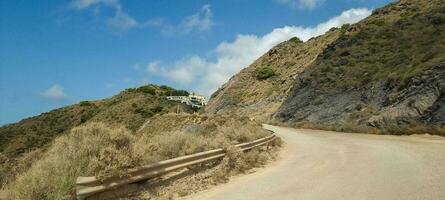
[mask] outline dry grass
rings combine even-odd
[[[445,136],[445,127],[438,126],[428,125],[414,121],[408,123],[403,125],[388,124],[383,127],[379,128],[363,125],[357,124],[350,122],[346,122],[342,124],[331,124],[317,123],[305,121],[299,122],[281,122],[275,119],[269,121],[269,124],[278,125],[297,128],[321,130],[342,132],[353,133],[383,134],[400,135],[426,134]]]
[[[129,133],[126,129],[111,129],[100,123],[94,123],[73,129],[70,134],[58,138],[42,159],[34,163],[32,167],[24,173],[17,176],[16,181],[10,185],[10,199],[75,199],[74,194],[75,180],[79,175],[88,176],[95,175],[100,177],[112,174],[117,174],[124,169],[131,167],[139,162],[139,158],[135,157],[131,145],[134,141],[134,136]]]
[[[79,176],[95,176],[101,178],[110,176],[121,175],[128,169],[134,167],[176,157],[212,149],[223,147],[228,150],[229,156],[223,159],[218,168],[219,173],[224,173],[224,178],[229,174],[240,173],[251,167],[259,166],[268,159],[255,150],[247,154],[234,153],[233,144],[250,141],[270,134],[258,125],[243,118],[226,118],[218,116],[212,117],[207,117],[202,121],[203,116],[189,115],[190,120],[182,126],[181,130],[151,132],[147,131],[136,135],[124,128],[111,128],[101,123],[91,123],[72,129],[69,134],[57,138],[48,151],[44,153],[41,159],[33,163],[29,170],[19,174],[14,181],[7,185],[8,199],[75,199],[75,179]],[[191,123],[199,118],[201,123]],[[214,176],[218,179],[217,171]]]

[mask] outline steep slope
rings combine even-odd
[[[318,57],[296,80],[287,100],[283,104],[276,116],[281,120],[293,124],[297,122],[311,123],[323,126],[329,125],[353,128],[358,126],[366,131],[369,129],[396,134],[413,133],[426,131],[438,134],[445,134],[441,126],[445,126],[445,0],[401,0],[379,9],[375,10],[371,16],[357,24],[351,26],[335,41],[326,48]]]
[[[23,120],[17,123],[0,127],[0,153],[9,158],[13,158],[29,151],[46,147],[54,138],[67,132],[73,127],[89,122],[104,122],[110,125],[122,125],[134,131],[138,129],[147,119],[158,113],[166,112],[170,110],[175,110],[179,107],[188,112],[187,107],[180,107],[178,103],[166,100],[164,95],[185,94],[189,94],[185,91],[178,90],[165,86],[147,85],[136,89],[128,89],[108,99],[93,101],[84,101],[80,103],[57,109],[51,111],[40,115]]]
[[[239,115],[248,116],[259,121],[264,121],[274,114],[287,96],[290,88],[292,87],[294,78],[304,71],[307,66],[311,64],[327,45],[336,40],[340,34],[340,30],[331,30],[323,36],[315,38],[303,43],[297,38],[293,38],[276,46],[249,66],[233,77],[217,91],[213,94],[206,108],[207,113],[235,113]]]

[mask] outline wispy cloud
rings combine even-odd
[[[64,100],[68,98],[68,96],[65,92],[63,87],[57,84],[56,84],[52,86],[40,93],[38,94],[42,97],[48,100],[53,101],[59,101]]]
[[[118,33],[122,33],[125,32],[130,29],[135,28],[140,26],[140,23],[133,18],[129,16],[124,12],[119,9],[114,17],[107,19],[106,23],[109,28],[118,32]]]
[[[216,59],[212,60],[205,57],[193,56],[184,58],[172,63],[163,63],[159,61],[150,62],[147,66],[148,71],[151,75],[162,77],[194,89],[199,92],[208,96],[224,83],[232,76],[239,71],[250,64],[256,59],[265,53],[271,48],[279,43],[296,36],[305,41],[313,37],[323,34],[333,27],[339,27],[346,23],[355,23],[371,14],[371,10],[363,8],[359,9],[352,9],[345,11],[340,15],[332,18],[325,22],[313,27],[290,26],[274,29],[269,33],[262,36],[252,35],[238,35],[234,41],[221,43],[213,50],[209,53],[216,55]]]
[[[172,25],[165,23],[165,21],[161,19],[154,19],[147,22],[146,24],[153,27],[159,28],[161,32],[167,35],[173,35],[189,33],[194,31],[199,32],[205,32],[211,30],[214,25],[213,16],[212,10],[210,5],[206,4],[206,5],[202,6],[200,10],[192,15],[186,17],[182,19],[180,23],[176,25]]]
[[[162,33],[168,35],[173,35],[184,34],[192,32],[205,32],[211,30],[214,25],[213,16],[211,6],[207,4],[201,7],[199,11],[189,16],[184,17],[179,24],[173,25],[166,23],[164,19],[160,18],[157,18],[144,21],[140,21],[131,16],[124,11],[122,5],[119,0],[73,0],[68,4],[71,9],[81,10],[93,8],[97,8],[93,10],[96,14],[98,6],[104,6],[112,8],[115,10],[115,15],[105,20],[105,24],[113,31],[117,33],[124,33],[133,28],[144,28],[149,27],[157,29]]]
[[[105,23],[111,30],[117,33],[124,33],[133,28],[142,26],[141,23],[129,15],[125,12],[124,12],[121,4],[119,0],[72,0],[68,6],[73,9],[82,10],[91,8],[95,6],[105,6],[113,8],[115,12],[114,16],[107,19]],[[94,11],[97,12],[97,10]]]
[[[318,6],[319,6],[325,2],[325,0],[275,0],[279,3],[282,4],[287,5],[293,9],[309,9],[309,10],[313,9]]]
[[[197,56],[193,56],[180,60],[175,63],[173,67],[166,68],[166,67],[161,65],[160,61],[153,61],[147,65],[147,70],[150,74],[163,77],[171,80],[178,83],[187,85],[191,84],[195,81],[204,78],[199,76],[206,74],[201,72],[207,71],[206,67],[210,64],[205,60]]]
[[[120,7],[120,4],[118,0],[72,0],[69,5],[70,5],[70,7],[77,9],[85,9],[95,5],[102,4],[109,6],[116,7]]]

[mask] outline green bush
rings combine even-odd
[[[175,90],[175,89],[169,86],[165,85],[161,85],[160,88],[163,90]]]
[[[441,13],[436,13],[432,15],[430,19],[431,23],[434,25],[438,25],[445,24],[445,14]]]
[[[78,104],[81,106],[88,106],[95,105],[89,101],[82,101]]]
[[[184,90],[177,90],[171,87],[165,85],[161,85],[163,86],[160,86],[160,88],[163,92],[162,93],[163,96],[188,96],[189,94],[189,92]]]
[[[189,92],[184,90],[175,90],[174,94],[171,96],[188,96],[189,94]]]
[[[150,111],[154,113],[158,113],[163,111],[164,109],[164,107],[159,105],[151,108],[150,107]]]
[[[341,30],[344,31],[348,30],[351,26],[350,24],[345,24],[341,26]]]
[[[132,93],[137,91],[137,89],[133,88],[129,88],[125,90],[129,93]]]
[[[94,117],[97,113],[97,110],[93,110],[95,109],[91,110],[85,110],[83,111],[80,119],[80,123],[82,124],[86,122],[90,119]]]
[[[156,88],[152,87],[154,86],[148,85],[146,86],[142,86],[138,88],[137,89],[138,92],[140,92],[148,94],[155,95],[156,93]]]
[[[288,41],[295,43],[302,43],[302,41],[297,37],[293,37]]]
[[[140,114],[145,118],[147,118],[153,116],[155,113],[150,109],[146,109],[139,107],[141,108],[137,108],[133,111],[135,112],[133,113]]]
[[[275,71],[271,68],[267,67],[263,67],[261,68],[257,68],[254,73],[254,76],[259,80],[265,80],[276,75],[277,75]]]

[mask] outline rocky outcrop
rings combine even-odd
[[[346,124],[367,127],[382,130],[392,127],[405,127],[413,129],[417,126],[430,128],[435,127],[433,131],[441,129],[443,135],[445,120],[445,4],[440,0],[429,1],[423,0],[414,1],[402,0],[375,11],[373,15],[355,25],[348,27],[338,39],[329,45],[318,57],[301,75],[297,77],[289,95],[276,114],[276,118],[288,123],[305,122],[309,123],[342,126]]]
[[[339,90],[324,91],[312,86],[307,86],[302,80],[298,80],[289,97],[277,113],[277,117],[284,121],[305,121],[317,123],[336,124],[342,124],[347,122],[374,127],[381,128],[391,124],[401,125],[413,122],[422,122],[433,125],[445,125],[445,63],[441,63],[432,69],[410,79],[404,89],[394,86],[397,84],[390,81],[373,83],[361,88],[354,88]]]
[[[388,127],[417,129],[424,128],[435,131],[438,126],[443,132],[445,113],[444,81],[445,47],[445,5],[443,0],[401,0],[375,10],[371,16],[354,25],[345,25],[338,29],[333,29],[325,34],[304,43],[295,38],[279,44],[231,79],[213,94],[206,108],[206,113],[232,113],[249,117],[261,122],[277,119],[290,125],[296,125],[300,123],[312,123],[318,126],[332,127],[355,126],[365,127],[362,131],[370,129],[385,131]],[[401,130],[398,134],[405,133]]]

